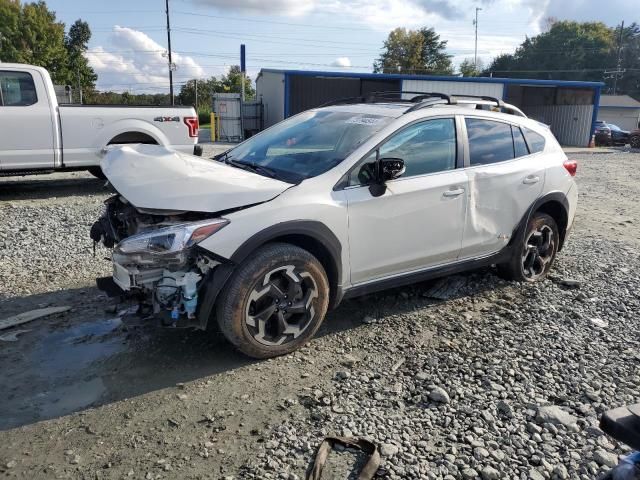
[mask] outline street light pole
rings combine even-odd
[[[475,7],[475,19],[473,23],[475,27],[475,39],[474,60],[474,67],[476,71],[477,69],[477,56],[478,34],[478,12],[483,9],[479,7]]]
[[[174,66],[172,61],[171,40],[170,20],[169,13],[169,0],[165,0],[166,4],[166,17],[167,27],[168,49],[169,77],[170,87],[170,95],[171,105],[174,106],[174,100],[173,77],[173,70]]]

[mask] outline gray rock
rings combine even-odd
[[[440,387],[436,387],[429,393],[428,398],[432,401],[446,404],[450,403],[450,399],[449,395],[446,390]]]
[[[615,467],[618,463],[618,456],[612,453],[606,451],[602,449],[597,449],[593,455],[593,459],[600,465],[610,467]]]
[[[478,474],[476,470],[472,468],[468,467],[464,469],[463,469],[461,473],[463,478],[466,480],[472,480],[477,478]]]
[[[577,418],[570,414],[568,412],[557,406],[543,406],[538,408],[536,417],[536,421],[541,424],[548,423],[567,426],[576,424]]]
[[[529,479],[532,480],[546,480],[544,475],[538,470],[534,468],[533,468],[529,470]]]
[[[554,467],[552,474],[552,478],[555,480],[566,480],[569,478],[569,474],[567,468],[563,464],[559,464]]]
[[[500,472],[494,468],[490,466],[487,466],[483,468],[481,472],[481,476],[483,480],[496,480],[500,478]]]
[[[380,454],[384,457],[392,457],[398,453],[399,452],[399,448],[395,445],[390,443],[383,443],[380,447]]]

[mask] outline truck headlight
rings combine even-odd
[[[114,260],[122,264],[134,263],[139,264],[151,264],[161,261],[171,263],[181,263],[184,259],[183,251],[204,240],[226,226],[230,220],[220,218],[216,219],[176,225],[134,235],[121,241],[114,249]]]

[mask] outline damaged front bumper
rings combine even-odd
[[[108,203],[105,214],[91,228],[91,239],[108,247],[115,245],[112,256],[113,273],[111,277],[97,279],[98,287],[112,297],[124,297],[138,302],[138,317],[159,319],[164,326],[182,326],[206,328],[212,307],[204,318],[200,313],[200,297],[213,277],[213,272],[223,263],[229,262],[199,247],[198,243],[225,227],[230,222],[223,218],[209,218],[196,221],[185,221],[184,217],[144,213],[119,200]]]

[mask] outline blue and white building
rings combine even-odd
[[[549,125],[561,144],[569,146],[587,146],[591,137],[597,117],[601,88],[605,85],[600,82],[569,81],[498,78],[356,73],[262,69],[256,78],[256,91],[264,106],[264,126],[268,127],[292,115],[337,99],[360,96],[385,91],[438,92],[448,94],[489,96],[501,99],[518,107],[530,117]]]

